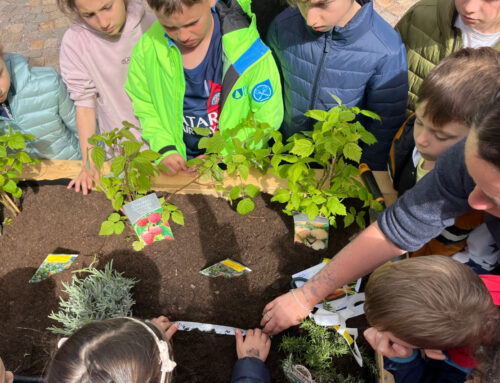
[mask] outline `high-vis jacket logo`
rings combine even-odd
[[[254,101],[259,102],[264,102],[270,99],[273,95],[273,89],[271,83],[269,79],[268,79],[264,81],[254,86],[254,87],[251,94]]]
[[[234,99],[238,100],[242,98],[242,97],[247,95],[247,87],[246,85],[241,88],[239,88],[233,91],[232,96]]]

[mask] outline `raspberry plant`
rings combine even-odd
[[[357,211],[353,206],[347,211],[344,201],[348,198],[357,198],[363,202],[363,208],[372,204],[377,210],[382,208],[378,202],[374,201],[366,188],[359,180],[359,168],[351,164],[360,162],[362,151],[359,142],[373,145],[376,141],[374,136],[364,128],[356,118],[359,114],[379,120],[380,119],[375,113],[355,107],[347,108],[338,97],[331,95],[339,104],[327,111],[311,110],[306,113],[307,116],[317,120],[312,131],[307,131],[293,135],[284,146],[280,132],[272,132],[275,143],[272,148],[273,156],[271,160],[273,172],[281,178],[288,180],[288,188],[277,190],[271,200],[286,204],[284,212],[290,215],[294,212],[306,213],[311,220],[319,215],[329,218],[330,224],[336,227],[336,216],[344,216],[344,228],[355,222],[361,227],[365,226],[364,211]],[[319,176],[313,167],[320,167]]]
[[[139,140],[132,134],[131,129],[139,129],[124,120],[122,129],[115,129],[110,132],[96,134],[89,138],[89,144],[94,146],[90,157],[101,174],[106,156],[106,150],[98,143],[103,143],[110,157],[110,172],[101,176],[96,189],[105,193],[107,198],[111,201],[114,211],[101,225],[99,235],[109,235],[122,233],[128,220],[122,209],[123,205],[146,195],[151,189],[151,178],[159,174],[161,170],[168,170],[162,165],[154,162],[162,156],[155,151],[148,149],[141,151],[145,143]],[[164,198],[159,198],[164,212],[162,217],[165,222],[170,219],[183,226],[184,220],[182,212],[174,205],[166,202]],[[143,246],[140,241],[135,241],[132,246],[139,251]]]
[[[4,205],[14,216],[20,212],[16,205],[9,196],[9,194],[19,199],[22,195],[22,190],[18,186],[19,178],[23,171],[24,164],[32,165],[40,162],[38,159],[30,157],[27,153],[23,151],[26,147],[26,141],[33,139],[34,136],[13,131],[9,125],[7,132],[0,136],[0,203]]]

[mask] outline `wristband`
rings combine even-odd
[[[295,289],[291,289],[290,291],[295,300],[299,306],[306,310],[310,313],[312,312],[312,309],[310,309],[301,303],[296,296],[294,290],[295,292]]]

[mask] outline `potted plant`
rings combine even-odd
[[[14,216],[20,213],[19,208],[9,196],[10,195],[16,198],[21,198],[22,194],[22,190],[18,186],[19,178],[23,171],[23,166],[26,164],[32,165],[38,163],[39,159],[31,158],[26,152],[22,151],[26,148],[26,141],[33,139],[34,136],[13,131],[9,125],[8,132],[0,136],[0,203],[6,207]]]
[[[364,382],[363,378],[349,374],[345,375],[336,368],[334,359],[351,356],[350,349],[345,339],[332,327],[328,327],[320,326],[310,319],[305,319],[299,327],[299,335],[296,336],[284,335],[279,346],[279,350],[286,353],[287,357],[283,360],[282,365],[285,375],[290,383],[354,383]],[[377,376],[377,369],[374,360],[368,357],[362,356],[367,368],[371,375]]]
[[[345,203],[346,199],[354,198],[360,200],[363,208],[370,206],[381,210],[380,204],[372,199],[369,192],[359,179],[359,169],[355,164],[359,163],[362,153],[361,143],[370,145],[376,142],[375,137],[363,127],[357,119],[359,114],[376,119],[380,119],[375,113],[355,107],[347,108],[336,96],[331,95],[339,104],[327,111],[311,110],[306,113],[307,116],[317,120],[312,131],[307,131],[293,135],[284,146],[280,132],[272,132],[275,143],[272,148],[273,156],[270,162],[276,175],[281,178],[288,180],[288,187],[276,191],[272,200],[286,204],[284,212],[288,214],[301,213],[302,228],[297,231],[296,239],[319,249],[324,248],[328,235],[320,230],[331,225],[336,227],[339,215],[344,217],[344,228],[355,222],[362,228],[365,224],[365,210],[357,210],[353,207],[347,208]],[[318,216],[323,218],[323,222],[318,222]],[[313,222],[305,224],[305,218]],[[312,234],[312,239],[307,238]]]
[[[74,275],[71,284],[63,283],[63,292],[68,295],[68,300],[60,299],[60,310],[56,313],[52,312],[48,317],[60,323],[62,327],[52,327],[48,329],[54,333],[69,336],[86,324],[92,322],[110,318],[131,316],[134,302],[131,291],[137,280],[125,277],[114,269],[110,261],[102,271],[93,267],[93,263],[86,269],[74,271],[89,273],[86,277],[81,279]]]

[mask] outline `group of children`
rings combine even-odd
[[[382,266],[372,274],[366,290],[365,314],[373,327],[364,334],[373,347],[387,357],[384,364],[399,382],[463,381],[476,366],[472,351],[498,348],[499,281],[495,276],[480,277],[474,273],[489,274],[498,264],[500,184],[499,128],[500,118],[492,112],[500,108],[500,2],[488,0],[420,0],[402,17],[395,30],[374,11],[372,0],[287,0],[290,6],[273,19],[263,43],[257,29],[258,15],[254,14],[251,0],[147,0],[156,17],[145,11],[139,0],[57,0],[60,8],[74,19],[62,41],[60,59],[61,77],[51,68],[29,68],[23,56],[0,54],[0,130],[11,129],[36,136],[28,145],[29,153],[39,158],[82,159],[82,173],[67,186],[87,194],[96,179],[87,139],[96,132],[120,128],[124,119],[139,127],[135,134],[163,156],[160,161],[173,174],[190,171],[185,161],[203,155],[194,127],[209,128],[211,132],[232,128],[252,110],[256,119],[280,130],[286,140],[296,133],[312,129],[313,121],[303,115],[310,109],[329,109],[335,105],[334,94],[346,105],[375,111],[382,119],[360,121],[378,140],[377,144],[363,149],[363,158],[375,171],[388,167],[395,187],[402,197],[348,247],[325,270],[296,293],[282,296],[265,306],[261,324],[270,335],[296,323],[333,288],[368,273],[393,256],[409,249],[413,256],[439,254],[451,257],[425,256]],[[168,343],[176,326],[157,320],[159,329],[140,321],[123,318],[87,325],[62,345],[48,371],[47,382],[104,381],[168,382],[174,364]],[[245,341],[237,331],[238,362],[233,381],[270,381],[265,365],[270,339],[258,329],[249,331]],[[243,140],[249,132],[241,131],[238,137]],[[369,263],[362,259],[373,252]]]

